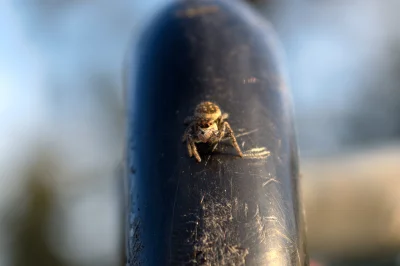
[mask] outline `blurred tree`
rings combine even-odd
[[[27,173],[28,180],[24,197],[27,202],[26,210],[13,222],[12,230],[13,240],[13,266],[37,265],[44,266],[61,266],[66,265],[52,250],[48,242],[48,237],[49,219],[54,206],[54,193],[52,185],[48,181],[47,176],[52,166],[45,161],[34,163]]]

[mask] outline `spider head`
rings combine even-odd
[[[216,122],[211,120],[205,120],[207,121],[202,120],[204,121],[200,121],[197,134],[199,140],[204,143],[208,142],[210,139],[210,138],[214,137],[218,135],[218,127]]]

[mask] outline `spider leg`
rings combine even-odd
[[[182,137],[182,143],[184,143],[186,141],[187,142],[188,135],[187,130],[186,130]]]
[[[240,157],[243,157],[243,154],[240,148],[234,135],[234,133],[230,126],[228,122],[225,121],[223,124],[222,128],[222,132],[221,137],[222,138],[225,133],[225,130],[229,131],[228,132],[228,134],[231,139],[232,144],[236,150]]]
[[[201,159],[199,154],[197,150],[197,148],[191,136],[188,136],[188,143],[190,144],[192,153],[198,162],[201,162]]]
[[[188,137],[192,132],[192,125],[193,123],[189,125],[186,129],[182,137],[182,143],[186,141],[187,141]]]
[[[193,156],[192,147],[189,141],[187,139],[186,142],[188,151],[189,157],[192,157]]]

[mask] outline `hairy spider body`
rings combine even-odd
[[[182,142],[186,142],[188,153],[190,157],[194,156],[198,162],[201,162],[201,158],[197,150],[196,143],[207,143],[214,144],[219,142],[225,135],[229,136],[233,145],[240,157],[244,156],[243,155],[238,145],[232,129],[227,121],[225,121],[228,117],[228,113],[222,113],[220,109],[216,104],[206,101],[208,102],[202,102],[196,106],[193,116],[187,117],[183,122],[188,125],[182,138]]]

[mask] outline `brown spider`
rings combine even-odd
[[[219,107],[213,103],[208,101],[206,102],[202,102],[196,106],[194,115],[188,117],[184,120],[184,124],[188,125],[182,138],[182,142],[186,142],[188,151],[190,158],[194,155],[198,162],[202,162],[197,149],[195,143],[208,143],[212,144],[217,143],[227,134],[228,134],[233,145],[240,157],[244,157],[238,145],[233,132],[229,124],[225,119],[227,119],[229,115],[226,113],[222,113]]]

